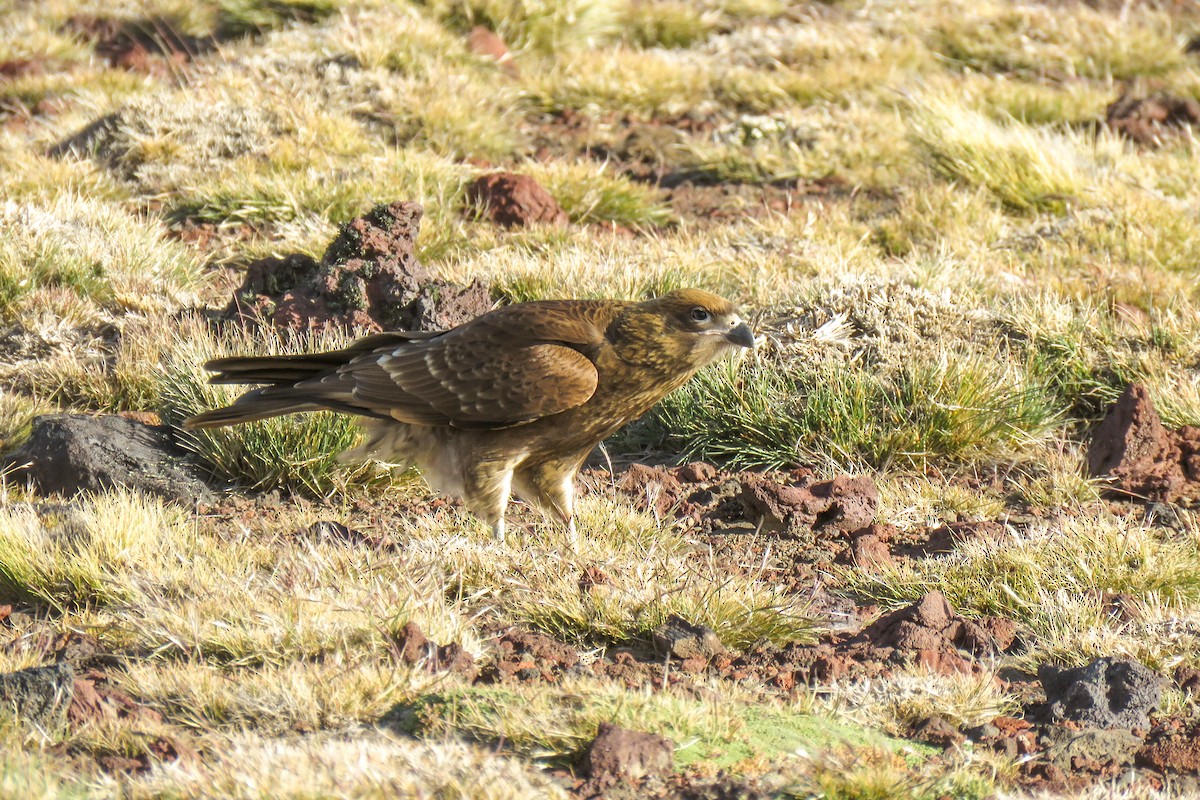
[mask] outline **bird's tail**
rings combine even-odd
[[[268,384],[263,388],[253,390],[239,397],[232,405],[204,412],[184,420],[183,427],[190,430],[221,427],[294,413],[324,409],[345,411],[362,414],[363,410],[349,407],[332,398],[319,396],[312,388],[304,388],[297,385],[338,368],[365,351],[357,342],[348,349],[313,354],[253,357],[234,357],[214,359],[205,363],[204,368],[215,374],[208,381],[213,384]]]
[[[366,416],[381,416],[373,411],[348,404],[350,397],[330,386],[320,391],[314,380],[348,363],[357,357],[383,347],[389,347],[437,336],[441,332],[390,332],[368,336],[353,343],[345,349],[311,354],[268,356],[243,356],[214,359],[203,364],[206,370],[215,373],[208,382],[229,385],[266,384],[263,388],[252,390],[238,398],[232,405],[204,412],[184,420],[183,427],[190,430],[221,427],[294,413],[326,409]]]

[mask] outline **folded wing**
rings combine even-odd
[[[412,424],[494,428],[518,425],[583,404],[594,394],[599,376],[590,355],[602,345],[604,326],[593,304],[574,302],[526,304],[499,310],[443,334],[381,334],[358,341],[344,350],[301,356],[220,359],[205,365],[216,372],[213,383],[264,383],[268,386],[246,393],[232,405],[193,417],[185,423],[189,428],[212,427],[295,412],[327,409],[396,420]]]

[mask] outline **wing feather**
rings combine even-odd
[[[568,301],[526,304],[497,310],[440,336],[402,341],[380,338],[380,347],[361,353],[337,369],[295,385],[295,390],[414,424],[447,424],[460,427],[502,427],[516,425],[554,414],[585,403],[595,392],[599,376],[590,355],[603,344],[610,304]]]

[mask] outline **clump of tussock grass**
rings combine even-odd
[[[662,403],[639,434],[680,452],[683,458],[711,458],[736,467],[778,467],[811,462],[833,469],[887,468],[891,466],[920,466],[932,461],[970,465],[1017,459],[1058,423],[1059,411],[1038,385],[1019,372],[997,376],[994,361],[946,354],[942,359],[906,365],[890,376],[879,376],[866,365],[829,360],[812,363],[763,360],[739,370],[726,364],[710,368]]]
[[[851,719],[870,727],[881,727],[891,735],[906,736],[918,722],[935,716],[943,717],[960,729],[988,723],[997,716],[1014,712],[1020,708],[1017,698],[998,689],[993,675],[986,673],[971,675],[944,675],[919,671],[911,673],[900,673],[884,678],[851,682],[836,682],[801,698],[797,703],[808,713],[826,714],[839,719]]]
[[[874,105],[873,99],[889,104],[888,93],[894,88],[930,71],[936,60],[919,38],[898,31],[883,15],[871,15],[835,22],[815,16],[802,20],[779,21],[768,25],[730,25],[696,49],[722,66],[715,72],[714,91],[726,104],[744,110],[835,102],[843,106]]]
[[[926,259],[934,263],[951,255],[955,258],[969,257],[971,249],[977,247],[979,236],[989,239],[998,238],[1007,227],[1005,215],[995,205],[983,187],[966,194],[960,187],[935,181],[918,193],[905,194],[895,206],[885,206],[877,211],[869,208],[864,214],[870,221],[870,241],[887,257],[919,262]]]
[[[33,419],[37,416],[49,413],[55,410],[54,405],[42,398],[13,392],[0,390],[0,452],[8,452],[20,446],[30,436]]]
[[[497,33],[510,47],[550,53],[582,49],[602,43],[616,35],[620,28],[621,16],[626,4],[623,0],[567,0],[563,3],[551,0],[422,0],[423,5],[435,17],[458,29],[466,30],[479,24]]]
[[[252,58],[240,71],[227,64],[209,67],[213,74],[200,91],[173,89],[137,99],[120,109],[116,125],[93,146],[93,154],[138,196],[163,204],[162,213],[169,221],[274,226],[317,217],[341,223],[379,201],[400,197],[421,201],[427,210],[426,227],[438,241],[457,226],[461,191],[472,170],[455,159],[476,152],[497,158],[509,154],[521,144],[511,119],[518,105],[511,90],[492,89],[440,69],[427,76],[399,79],[384,69],[348,71],[303,50],[314,45],[302,39],[294,43],[300,52],[287,59]],[[378,142],[381,132],[388,141],[404,143],[403,150]],[[252,88],[245,87],[245,70],[252,72]]]
[[[187,524],[183,514],[158,501],[127,493],[113,491],[83,502],[54,506],[15,505],[0,512],[0,587],[7,596],[61,611],[86,606],[107,606],[129,604],[144,597],[138,574],[145,569],[163,569],[176,555],[167,532],[179,537]]]
[[[461,159],[470,158],[496,160],[510,158],[526,147],[518,120],[524,98],[507,86],[480,80],[476,75],[451,75],[442,70],[426,80],[398,80],[373,115],[374,124],[389,124],[397,145],[401,147],[418,146],[447,157]]]
[[[37,746],[8,746],[4,761],[0,766],[0,789],[11,797],[67,797],[77,790],[77,782],[55,768],[55,759]],[[13,730],[3,730],[3,740],[9,742],[28,736],[27,732],[18,730],[13,726],[4,726]]]
[[[883,757],[879,752],[852,750],[820,753],[806,760],[806,769],[798,773],[788,789],[790,796],[809,798],[828,798],[839,800],[879,800],[892,797],[904,797],[916,800],[933,800],[947,796],[972,800],[983,800],[997,796],[997,788],[1005,777],[1011,781],[1014,770],[1002,758],[972,753],[969,757],[949,763],[942,769],[930,773],[900,759]]]
[[[184,567],[153,576],[157,583],[140,608],[117,610],[106,619],[106,636],[119,646],[152,653],[155,658],[171,662],[183,660],[230,669],[240,667],[284,669],[295,662],[320,661],[339,664],[364,658],[386,657],[407,622],[414,621],[436,642],[458,642],[470,651],[480,651],[467,609],[457,600],[449,582],[435,569],[412,575],[396,570],[391,561],[364,544],[318,540],[306,532],[315,515],[285,514],[265,530],[230,542],[209,531],[182,545],[187,561]]]
[[[83,307],[76,312],[78,326],[54,324],[55,316],[72,310],[59,299],[51,309],[13,329],[10,340],[21,341],[21,347],[13,347],[10,363],[0,368],[0,381],[17,391],[71,410],[114,412],[119,411],[157,411],[159,404],[159,389],[164,351],[176,334],[169,319],[159,315],[144,318],[126,315],[98,332],[91,329],[94,322]]]
[[[368,69],[379,67],[410,77],[434,75],[448,68],[479,67],[486,63],[468,51],[463,40],[439,22],[423,15],[417,5],[403,7],[381,7],[356,9],[354,13],[342,16],[323,30],[320,37],[299,37],[298,45],[315,45],[319,42],[333,50],[352,56],[361,67]],[[403,24],[406,36],[395,37],[394,27]],[[484,80],[484,74],[476,74],[477,78]]]
[[[399,197],[420,202],[427,211],[422,224],[421,251],[452,247],[462,236],[459,214],[463,190],[470,173],[468,167],[423,151],[397,151],[382,157],[314,165],[300,172],[287,168],[251,169],[245,172],[232,171],[195,187],[194,193],[181,197],[166,210],[170,218],[179,221],[188,220],[218,224],[240,222],[258,225],[294,222],[316,217],[341,223],[354,218],[382,200]]]
[[[699,237],[684,242],[677,234],[669,241],[657,235],[642,236],[632,241],[619,240],[606,233],[595,233],[584,230],[569,234],[571,238],[546,245],[543,240],[510,240],[506,246],[467,256],[463,261],[449,267],[450,273],[486,277],[497,294],[513,301],[574,297],[640,300],[679,288],[701,287],[735,296],[740,281],[770,277],[761,270],[747,270],[748,274],[736,273],[728,259],[736,252],[732,247],[704,246]],[[760,254],[752,253],[745,258],[748,263]]]
[[[1004,495],[963,484],[952,476],[936,479],[912,472],[895,471],[873,477],[880,493],[880,501],[876,516],[878,522],[891,524],[901,529],[934,528],[949,520],[982,520],[1002,518],[1007,509]]]
[[[1014,6],[992,3],[960,8],[941,17],[928,36],[930,47],[945,57],[982,72],[1010,72],[1039,76],[1054,71],[1078,77],[1121,80],[1170,72],[1184,65],[1184,55],[1172,37],[1170,17],[1154,11],[1117,15],[1089,8],[1060,8],[1032,5]]]
[[[10,132],[0,131],[0,184],[8,201],[15,204],[48,207],[64,198],[83,198],[92,202],[128,200],[129,192],[110,171],[93,161],[51,157],[42,151],[30,152],[27,143],[20,141]]]
[[[1148,594],[1123,605],[1139,618],[1127,621],[1120,619],[1111,606],[1106,607],[1094,597],[1075,597],[1062,591],[1053,598],[1060,605],[1048,623],[1046,634],[1037,647],[1015,659],[1016,665],[1032,668],[1045,661],[1072,666],[1082,666],[1097,658],[1116,655],[1128,657],[1169,676],[1178,666],[1193,667],[1200,663],[1200,648],[1195,641],[1200,625],[1193,606],[1181,609],[1177,603],[1164,601],[1156,594]]]
[[[1088,216],[1066,231],[1065,239],[1080,254],[1094,255],[1109,262],[1120,270],[1130,272],[1136,282],[1144,284],[1151,295],[1169,295],[1170,291],[1156,291],[1160,274],[1190,270],[1195,262],[1187,255],[1200,246],[1200,235],[1197,231],[1197,208],[1188,200],[1161,196],[1146,190],[1109,190],[1105,209]],[[1160,285],[1165,288],[1171,285],[1165,282]]]
[[[279,736],[298,729],[310,730],[341,729],[380,718],[393,705],[436,682],[420,671],[396,662],[383,653],[369,658],[359,658],[348,664],[300,660],[256,666],[251,670],[193,660],[130,664],[120,680],[133,695],[161,709],[170,722],[200,734],[218,731],[232,733],[245,731],[264,736]]]
[[[1200,357],[1200,338],[1175,314],[1168,311],[1132,331],[1092,302],[1069,302],[1052,296],[1042,295],[1011,300],[1002,314],[1002,324],[1007,334],[1013,338],[1033,374],[1056,396],[1057,402],[1074,418],[1089,422],[1098,421],[1130,382],[1146,383],[1165,425],[1172,428],[1200,421],[1200,382],[1193,373],[1178,366]]]
[[[184,292],[198,283],[199,261],[181,245],[166,239],[164,229],[156,223],[133,216],[115,203],[65,193],[47,202],[18,203],[11,201],[0,207],[0,226],[6,233],[0,240],[0,317],[11,319],[36,305],[40,295],[64,293],[93,308],[95,314],[174,307]]]
[[[606,166],[586,163],[570,164],[556,163],[530,163],[525,171],[546,188],[560,204],[572,222],[584,224],[605,222],[635,227],[664,225],[672,221],[672,216],[657,190],[651,187],[635,183],[625,176],[617,174]]]
[[[204,468],[216,479],[261,490],[278,488],[325,496],[344,486],[344,481],[368,476],[371,467],[348,468],[337,461],[338,454],[351,448],[359,438],[359,430],[350,415],[320,412],[292,415],[222,428],[179,432],[178,443],[195,454]],[[319,336],[288,335],[261,329],[254,334],[218,335],[205,330],[201,322],[192,322],[187,336],[182,336],[167,355],[159,386],[159,397],[164,421],[178,427],[187,417],[231,403],[249,387],[209,385],[203,363],[213,358],[236,355],[261,355],[335,349],[351,340],[350,334],[333,332]]]
[[[722,24],[722,15],[719,9],[706,9],[695,3],[679,2],[675,0],[661,0],[657,2],[631,4],[625,13],[623,38],[632,44],[643,47],[686,48],[706,39]]]
[[[708,140],[689,139],[676,148],[680,166],[687,174],[715,182],[754,183],[784,182],[806,177],[824,177],[824,173],[811,175],[813,157],[808,153],[815,143],[815,131],[805,127],[802,119],[790,114],[742,115],[732,122],[716,130]]]
[[[547,110],[573,109],[618,111],[633,115],[662,118],[680,115],[694,109],[699,114],[714,108],[708,88],[711,68],[702,62],[673,55],[668,51],[646,51],[619,48],[615,50],[587,50],[560,56],[550,68],[524,77],[523,83],[533,101]]]
[[[670,155],[681,174],[693,173],[704,180],[740,183],[774,183],[787,186],[790,182],[829,179],[855,186],[876,188],[888,192],[914,177],[911,146],[892,113],[856,104],[841,110],[822,100],[811,105],[779,104],[759,110],[740,112],[709,135],[687,138]]]
[[[984,113],[1000,124],[1010,124],[1014,121],[1031,126],[1065,126],[1102,118],[1106,107],[1112,100],[1112,92],[1106,87],[1087,82],[1071,82],[1052,86],[1035,79],[1024,79],[986,74],[963,74],[946,81],[928,81],[927,86],[939,86],[939,93],[952,90],[969,103],[974,109]]]
[[[1093,505],[1100,499],[1102,490],[1101,484],[1087,473],[1086,461],[1081,448],[1077,443],[1067,440],[1065,433],[1056,446],[1047,447],[1040,460],[1024,464],[1007,477],[1007,487],[1033,511],[1044,511],[1070,509],[1077,512]]]
[[[649,2],[628,3],[622,14],[623,40],[644,47],[688,48],[706,40],[713,34],[742,26],[751,19],[764,20],[779,16],[786,11],[787,5],[773,0],[709,0],[687,3],[676,0],[653,0]]]
[[[335,109],[384,144],[409,150],[418,148],[459,160],[476,159],[499,160],[510,158],[526,147],[521,121],[526,104],[520,88],[493,61],[468,52],[464,39],[417,13],[415,8],[376,7],[349,14],[317,32],[298,31],[279,36],[280,44],[297,52],[291,72],[267,61],[258,67],[269,84],[285,89],[290,85],[323,97],[325,102],[310,115],[317,119]],[[356,67],[329,65],[327,54],[330,48],[354,59]],[[334,131],[325,146],[338,146],[338,137]],[[398,38],[391,33],[402,27],[407,35]],[[379,152],[373,141],[367,146]]]
[[[965,107],[940,100],[923,100],[914,104],[909,119],[910,134],[914,145],[936,173],[947,179],[985,188],[1005,207],[1021,213],[1051,212],[1063,213],[1071,203],[1081,200],[1087,188],[1078,153],[1070,142],[1061,135],[1040,131],[1013,123],[1001,124]]]

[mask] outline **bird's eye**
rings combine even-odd
[[[710,316],[709,312],[703,308],[697,307],[692,310],[690,314],[692,319],[698,322],[704,322],[709,320]]]

